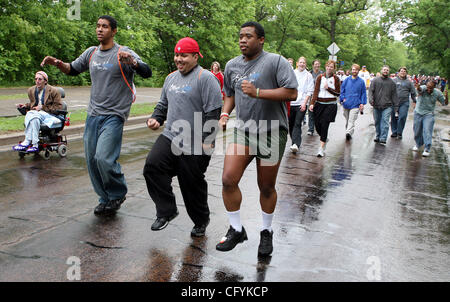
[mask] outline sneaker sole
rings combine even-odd
[[[151,225],[151,230],[154,231],[158,231],[162,230],[168,226],[169,222],[170,221],[165,221],[167,222],[163,225],[157,228],[152,226]]]
[[[104,210],[100,212],[95,212],[94,210],[94,215],[99,216],[110,216],[116,214],[116,211],[114,210]]]
[[[170,216],[164,225],[160,227],[156,228],[155,229],[152,225],[151,228],[152,231],[157,231],[162,230],[167,227],[170,221],[174,219],[178,216],[179,212],[177,211],[174,215]]]
[[[244,241],[248,240],[247,234],[244,234],[240,240],[233,246],[228,248],[223,248],[222,246],[216,245],[216,250],[221,251],[229,251],[235,248],[237,244],[243,243]]]
[[[126,199],[126,197],[123,197],[120,202],[117,206],[118,207],[112,208],[111,208],[108,210],[114,211],[118,211],[121,207],[121,206],[124,202]]]
[[[206,222],[205,230],[204,232],[198,233],[191,231],[191,237],[201,237],[205,236],[206,232],[206,229],[210,222],[210,220],[208,220],[207,224]]]
[[[271,255],[273,251],[273,246],[270,251],[270,252],[265,253],[261,252],[258,250],[258,256],[262,257],[266,257]]]
[[[200,233],[192,233],[191,231],[191,237],[201,237],[205,236],[206,232]]]

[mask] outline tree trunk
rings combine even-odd
[[[336,28],[336,21],[337,23],[336,19],[332,19],[334,20],[330,20],[330,35],[331,43],[335,42]]]

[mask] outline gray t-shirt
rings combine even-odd
[[[185,76],[178,71],[173,72],[166,77],[162,90],[161,97],[158,105],[167,110],[167,118],[165,127],[162,134],[168,138],[182,150],[184,154],[201,154],[204,114],[222,107],[222,95],[219,80],[209,71],[197,66]],[[211,121],[210,126],[217,127],[218,121]],[[206,132],[212,130],[208,128]]]
[[[265,89],[273,89],[282,87],[296,89],[298,85],[294,71],[287,60],[283,57],[279,55],[263,51],[257,58],[246,62],[242,54],[226,63],[224,78],[224,90],[227,96],[235,96],[236,117],[237,121],[236,128],[243,131],[248,130],[250,133],[263,132],[280,128],[288,129],[286,102],[279,102],[261,99],[252,98],[243,92],[241,87],[243,79],[251,82],[256,88]]]
[[[89,70],[92,83],[90,101],[87,113],[92,116],[113,114],[122,117],[124,121],[128,118],[133,98],[133,93],[126,83],[122,75],[119,65],[118,57],[119,45],[114,42],[114,46],[110,49],[103,51],[97,46],[88,48],[81,56],[71,63],[72,67],[80,73]],[[121,64],[125,76],[131,88],[133,88],[134,71],[129,64]],[[129,52],[140,64],[142,61],[138,55],[126,46],[122,46],[119,50]]]
[[[399,77],[397,77],[392,80],[395,82],[397,89],[397,96],[399,100],[400,105],[401,104],[405,102],[409,102],[410,95],[413,101],[417,100],[416,99],[416,91],[413,83],[409,80],[407,78],[403,79]]]
[[[317,78],[319,75],[325,73],[321,70],[319,70],[318,73],[315,73],[314,70],[311,70],[311,73],[313,77],[314,83],[314,85]]]

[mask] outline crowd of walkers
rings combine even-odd
[[[416,144],[411,150],[418,151],[424,145],[422,156],[426,157],[430,155],[431,141],[434,122],[434,109],[437,101],[446,106],[448,102],[448,93],[445,89],[447,84],[446,79],[438,76],[410,76],[406,67],[400,67],[396,73],[391,73],[389,66],[384,66],[376,76],[368,71],[366,67],[353,64],[351,69],[345,73],[340,69],[335,73],[336,67],[335,62],[331,61],[326,62],[326,72],[320,71],[320,60],[314,60],[310,73],[306,68],[306,61],[305,57],[300,57],[296,65],[295,73],[298,81],[298,98],[295,102],[291,102],[289,113],[289,128],[292,144],[290,148],[292,153],[298,153],[300,148],[302,120],[305,113],[304,107],[309,104],[310,121],[314,121],[315,128],[320,137],[320,144],[317,154],[318,158],[324,156],[330,122],[334,122],[337,112],[337,104],[341,104],[346,122],[345,127],[345,136],[347,140],[351,140],[355,130],[356,121],[360,112],[362,114],[368,101],[373,108],[373,116],[376,133],[375,142],[385,146],[390,129],[392,138],[402,139],[410,105],[414,106],[414,125],[413,129]],[[311,74],[314,78],[314,85],[310,85],[305,74]],[[309,136],[313,134],[308,131]]]
[[[276,181],[280,165],[289,136],[292,142],[290,151],[297,154],[301,148],[302,128],[307,113],[309,122],[307,134],[312,136],[315,130],[320,137],[317,156],[324,157],[330,124],[335,121],[338,105],[342,105],[346,121],[345,138],[350,141],[355,130],[355,123],[367,102],[372,104],[376,129],[376,142],[382,144],[386,142],[390,119],[396,122],[392,126],[394,136],[401,138],[410,97],[415,105],[414,130],[417,150],[425,144],[424,157],[431,147],[431,133],[434,121],[433,112],[436,101],[448,103],[447,93],[445,100],[441,91],[435,88],[435,81],[428,81],[426,85],[414,84],[406,77],[407,69],[402,66],[396,79],[391,80],[388,66],[384,66],[379,77],[371,78],[365,66],[354,64],[348,74],[336,73],[336,62],[331,60],[325,63],[325,71],[320,71],[320,60],[312,61],[312,71],[308,72],[306,57],[300,57],[294,70],[292,62],[280,55],[264,51],[265,35],[264,29],[258,22],[247,22],[240,27],[239,45],[242,54],[227,62],[223,74],[218,62],[213,63],[210,71],[202,68],[198,61],[203,58],[198,42],[189,37],[181,38],[174,47],[174,62],[177,69],[166,77],[160,99],[147,123],[149,129],[156,130],[165,124],[164,129],[149,152],[143,168],[143,172],[149,195],[156,206],[156,218],[150,228],[153,232],[163,230],[179,214],[172,186],[172,178],[177,177],[187,213],[194,224],[190,234],[194,237],[203,237],[210,220],[208,201],[208,185],[205,176],[215,145],[215,138],[219,129],[232,128],[233,140],[227,146],[222,175],[222,194],[229,227],[224,237],[216,245],[217,251],[228,251],[248,239],[240,214],[241,204],[246,193],[240,190],[239,184],[246,169],[254,159],[256,164],[261,220],[259,256],[269,256],[273,250],[273,235],[272,222],[277,201]],[[89,70],[92,84],[84,137],[84,143],[88,172],[99,202],[94,211],[95,215],[110,215],[117,212],[126,198],[127,185],[118,160],[121,150],[123,126],[135,97],[134,80],[135,73],[145,78],[151,76],[151,69],[136,53],[127,47],[118,45],[114,40],[118,27],[115,18],[106,15],[98,18],[96,29],[99,46],[90,47],[71,63],[49,56],[45,57],[40,66],[52,65],[71,77]],[[35,75],[38,84],[47,80],[46,74],[41,72]],[[36,100],[46,99],[39,85],[36,91]],[[229,120],[233,110],[237,120]]]

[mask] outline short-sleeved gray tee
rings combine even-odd
[[[185,75],[182,74],[178,71],[173,72],[166,77],[162,90],[161,97],[159,103],[163,108],[167,108],[167,120],[162,134],[172,141],[177,137],[177,142],[183,141],[181,145],[176,145],[186,154],[190,154],[190,152],[201,153],[204,114],[222,107],[222,95],[219,80],[209,71],[204,69],[197,65],[192,71]],[[211,121],[216,128],[218,121]],[[195,143],[197,150],[193,149]],[[212,129],[204,129],[208,132]],[[188,131],[188,126],[191,131]]]
[[[126,83],[122,75],[119,65],[118,57],[119,45],[115,42],[113,47],[105,51],[100,50],[100,47],[90,47],[74,61],[71,64],[74,69],[80,73],[89,70],[92,83],[90,101],[87,113],[91,116],[117,114],[125,120],[128,118],[133,98],[133,93]],[[134,71],[129,64],[121,64],[125,76],[130,86],[133,87]],[[129,52],[140,64],[142,61],[134,51],[123,45],[119,50]]]
[[[237,121],[236,128],[243,131],[248,130],[250,133],[263,132],[280,128],[288,129],[287,112],[287,107],[285,102],[279,102],[261,99],[252,98],[243,92],[241,87],[243,79],[251,82],[256,88],[265,89],[273,89],[282,87],[296,89],[298,86],[294,72],[288,61],[283,57],[279,55],[263,51],[257,58],[249,61],[245,61],[245,57],[241,55],[231,60],[226,64],[224,78],[224,90],[227,96],[235,96],[236,117]]]

